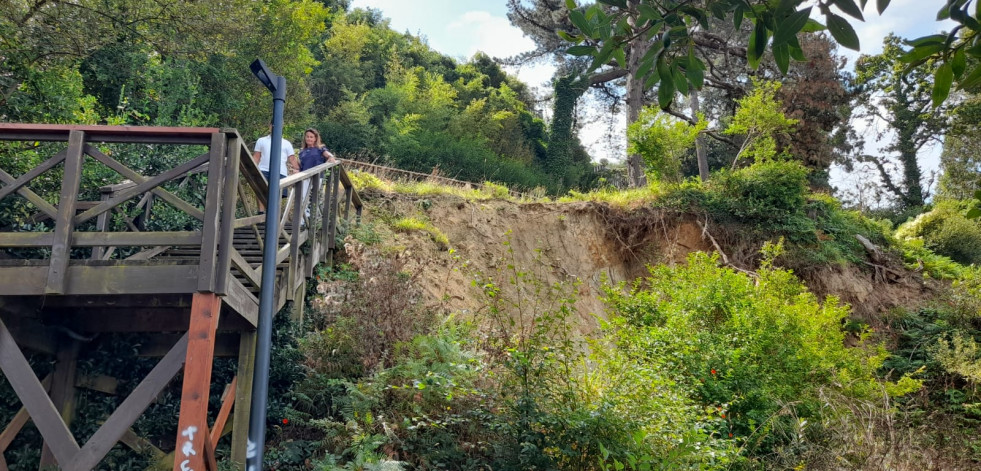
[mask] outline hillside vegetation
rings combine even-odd
[[[426,183],[392,184],[368,175],[358,176],[370,211],[363,225],[348,230],[342,264],[322,272],[309,293],[311,306],[299,346],[306,359],[306,376],[295,384],[288,424],[278,429],[269,458],[277,469],[510,469],[972,469],[977,465],[974,367],[978,318],[975,271],[894,236],[891,229],[806,190],[805,175],[776,162],[716,176],[714,184],[658,184],[625,199],[622,193],[599,192],[570,196],[564,201],[515,201],[485,190],[460,190]],[[958,276],[953,285],[938,280]]]

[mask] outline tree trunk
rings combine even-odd
[[[695,144],[696,156],[700,179],[704,182],[709,179],[709,169],[705,150],[701,135],[696,136]],[[700,110],[699,106],[698,91],[692,88],[690,92],[690,103],[692,118],[694,122],[698,122],[698,115]]]
[[[627,60],[627,67],[628,71],[626,97],[628,126],[637,120],[643,106],[644,86],[643,82],[644,78],[635,75],[642,59],[649,47],[642,34],[630,42]],[[632,187],[640,187],[646,185],[646,176],[641,156],[637,154],[628,155],[627,163],[629,180]],[[628,0],[628,7],[635,11],[641,0]],[[635,24],[635,19],[632,15],[628,20],[629,24],[636,30],[640,26]]]

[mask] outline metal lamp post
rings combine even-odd
[[[251,471],[260,471],[262,467],[266,427],[269,373],[270,366],[272,327],[274,312],[276,268],[276,255],[278,243],[278,217],[281,201],[280,180],[283,116],[286,88],[285,78],[271,72],[261,59],[256,59],[250,66],[251,71],[273,94],[273,116],[270,152],[270,167],[266,208],[264,244],[259,303],[258,332],[252,390],[253,390],[249,425],[246,470]]]

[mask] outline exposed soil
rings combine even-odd
[[[501,200],[469,201],[453,196],[414,197],[405,195],[370,193],[364,196],[367,202],[365,221],[379,228],[387,226],[383,220],[411,216],[428,220],[448,237],[451,252],[422,232],[395,234],[396,243],[411,261],[407,268],[421,274],[419,281],[429,303],[457,312],[479,312],[486,303],[472,283],[475,274],[490,274],[510,264],[533,272],[546,283],[579,281],[576,306],[582,331],[591,331],[598,325],[595,316],[605,317],[602,290],[603,283],[629,282],[645,275],[649,264],[682,264],[690,252],[721,250],[729,255],[754,252],[758,247],[727,247],[722,237],[718,242],[711,235],[714,229],[703,230],[704,223],[691,215],[668,215],[646,208],[625,211],[594,203],[534,203],[522,204]],[[877,327],[882,314],[896,307],[916,305],[932,297],[934,289],[917,274],[904,269],[897,261],[879,262],[860,266],[837,266],[811,267],[797,272],[817,296],[833,295],[852,306],[853,315]],[[741,256],[728,259],[736,269],[752,270]]]

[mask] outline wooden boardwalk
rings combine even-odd
[[[0,471],[8,469],[2,454],[29,419],[45,439],[40,466],[79,471],[94,469],[117,442],[145,451],[148,444],[129,429],[156,397],[183,370],[181,409],[173,457],[149,446],[176,470],[215,470],[214,444],[227,432],[232,433],[232,460],[244,464],[250,400],[265,217],[256,211],[268,188],[241,136],[234,129],[0,124],[0,151],[0,367],[24,406],[0,434]],[[277,312],[288,300],[302,301],[305,284],[315,265],[331,257],[339,227],[360,218],[362,203],[341,165],[325,164],[281,180],[287,196],[281,210],[276,269]],[[79,444],[69,431],[78,384],[94,386],[76,374],[77,355],[95,335],[107,332],[144,332],[144,352],[162,359],[85,444]],[[238,375],[228,386],[216,422],[208,424],[208,401],[214,355],[238,356]],[[185,157],[174,166],[148,174],[132,152],[159,155],[171,152]],[[42,380],[35,375],[23,353],[27,349],[55,355],[54,373]],[[203,185],[204,198],[182,190],[192,181]],[[107,183],[90,175],[112,175]],[[4,216],[16,211],[21,217]]]

